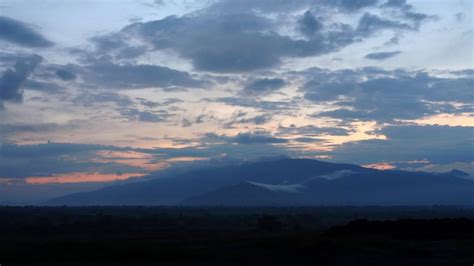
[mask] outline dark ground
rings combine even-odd
[[[1,266],[16,265],[432,265],[474,265],[474,209],[450,207],[325,207],[271,208],[236,208],[130,207],[0,207],[0,262]]]

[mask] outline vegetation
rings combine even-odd
[[[409,265],[472,265],[474,246],[474,209],[443,207],[422,208],[412,207],[313,207],[283,208],[233,208],[215,207],[203,208],[169,207],[0,207],[0,264],[5,265],[219,265]]]

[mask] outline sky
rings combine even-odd
[[[335,162],[353,163],[375,168],[438,172],[460,169],[474,175],[474,92],[473,79],[474,1],[462,0],[436,1],[374,0],[306,0],[294,1],[272,0],[213,0],[97,1],[87,0],[53,1],[0,0],[0,203],[33,202],[73,192],[93,189],[122,182],[130,182],[150,178],[150,174],[197,166],[209,166],[278,157],[311,158]]]

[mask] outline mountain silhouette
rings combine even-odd
[[[474,181],[460,177],[460,171],[437,174],[391,170],[377,170],[349,164],[339,164],[307,159],[280,159],[273,161],[268,161],[190,171],[169,177],[128,184],[116,185],[93,191],[72,194],[50,200],[47,204],[56,205],[226,205],[238,206],[327,205],[472,205],[474,201]]]

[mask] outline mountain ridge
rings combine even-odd
[[[266,161],[196,170],[170,177],[108,187],[94,191],[71,194],[48,201],[47,205],[239,205],[243,206],[266,205],[425,205],[473,205],[473,181],[457,177],[458,172],[451,178],[444,178],[450,174],[439,175],[420,172],[411,172],[396,170],[377,170],[350,164],[339,164],[307,159],[280,159],[273,161]]]

